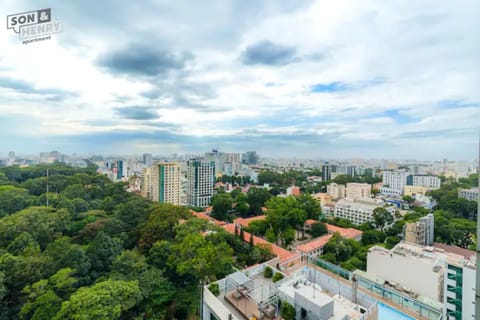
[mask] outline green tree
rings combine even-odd
[[[178,225],[181,219],[190,219],[192,216],[188,209],[183,207],[177,206],[167,203],[161,203],[154,205],[145,223],[141,224],[139,227],[140,238],[139,243],[139,247],[142,253],[148,251],[155,242],[159,240],[170,240],[174,238],[175,234],[175,226]]]
[[[53,319],[57,320],[92,319],[104,320],[119,319],[121,318],[122,313],[134,307],[141,299],[141,293],[137,282],[131,281],[130,282],[119,280],[107,280],[98,283],[90,287],[82,287],[73,294],[68,301],[63,302],[60,310]]]
[[[228,221],[229,219],[229,214],[232,210],[233,200],[229,193],[221,193],[219,194],[218,194],[213,197],[212,206],[212,213],[211,215],[212,217],[221,221]]]
[[[326,225],[324,224],[326,223],[318,222],[311,225],[311,233],[314,238],[319,237],[328,233],[328,230]]]
[[[247,201],[249,205],[250,209],[250,213],[254,215],[259,215],[263,214],[262,208],[265,204],[267,200],[271,198],[272,196],[268,191],[267,189],[261,188],[251,188],[248,190],[247,197]]]
[[[120,253],[122,249],[121,241],[115,238],[112,238],[105,233],[101,231],[90,244],[86,252],[91,262],[91,275],[94,279],[110,271],[110,267],[115,259]]]
[[[378,207],[373,210],[373,215],[374,223],[378,229],[383,232],[384,227],[387,225],[391,224],[394,220],[394,218],[390,212],[386,209],[382,207]]]
[[[362,245],[366,246],[378,243],[382,243],[386,240],[384,239],[388,236],[383,232],[378,230],[368,230],[363,232],[361,241]]]
[[[288,320],[295,320],[296,314],[295,308],[290,304],[286,301],[282,301],[281,306],[281,315],[283,319]]]

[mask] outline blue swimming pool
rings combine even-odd
[[[382,303],[378,302],[378,320],[415,320],[415,319],[397,310],[392,308],[389,306]]]

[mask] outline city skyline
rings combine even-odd
[[[476,160],[480,93],[477,89],[480,44],[475,38],[480,22],[474,20],[480,4],[467,0],[462,7],[451,1],[400,1],[387,3],[380,1],[295,1],[246,3],[239,1],[212,1],[208,7],[192,1],[173,4],[146,2],[141,5],[129,2],[93,1],[52,3],[45,1],[6,1],[1,9],[4,18],[10,14],[51,7],[53,16],[63,21],[64,32],[47,41],[23,45],[12,31],[2,27],[0,34],[0,118],[2,125],[0,148],[2,155],[13,149],[18,153],[34,154],[43,151],[60,150],[65,153],[96,154],[144,153],[163,154],[204,152],[211,149],[246,151],[255,150],[264,157],[331,158],[372,158],[439,160]]]

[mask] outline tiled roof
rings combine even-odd
[[[253,236],[253,241],[254,245],[260,244],[269,245],[271,248],[273,254],[277,256],[280,260],[282,262],[286,261],[299,255],[298,253],[294,253],[280,247],[276,245],[271,243],[264,239],[256,236]],[[228,232],[232,234],[236,233],[235,232],[235,224],[231,223],[233,224],[228,224],[223,226],[224,229]],[[244,231],[244,238],[245,242],[249,242],[252,235],[249,233]]]
[[[328,241],[334,236],[330,234],[328,234],[317,238],[304,244],[297,246],[296,249],[304,253],[307,253],[314,250],[321,248],[323,248]]]
[[[238,218],[234,220],[234,223],[241,225],[245,227],[248,227],[251,222],[256,221],[265,220],[267,216],[263,215],[258,215],[260,216],[257,216],[249,218]]]
[[[306,225],[310,226],[318,222],[320,221],[318,221],[313,219],[309,219],[305,221],[304,225]]]
[[[356,239],[362,236],[363,232],[359,230],[352,228],[344,228],[336,226],[330,224],[326,224],[328,232],[333,233],[337,232],[343,237],[351,239]]]
[[[211,217],[204,212],[196,212],[192,210],[191,209],[191,213],[196,217],[200,219],[207,220],[208,220],[213,223],[214,223],[218,226],[222,226],[226,224],[226,222],[222,221],[220,221]]]

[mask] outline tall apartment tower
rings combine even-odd
[[[198,159],[193,159],[188,161],[187,162],[187,204],[193,206],[206,208],[210,203],[215,182],[215,161],[206,161]]]
[[[122,178],[124,175],[124,164],[123,160],[118,160],[117,163],[117,178],[118,180],[122,179]]]
[[[144,153],[146,154],[143,154],[142,159],[143,157],[143,163],[148,167],[152,166],[153,162],[153,159],[152,154],[148,153]]]
[[[403,170],[396,170],[392,171],[383,171],[383,186],[380,190],[382,194],[386,195],[395,196],[399,196],[403,195],[404,189],[405,184],[406,186],[407,180],[407,172]]]
[[[141,190],[142,196],[151,200],[153,200],[152,193],[153,193],[152,186],[153,188],[152,181],[152,167],[148,167],[143,169],[143,177],[142,181]]]
[[[156,163],[152,166],[152,174],[151,179],[152,189],[152,200],[154,201],[172,203],[170,204],[180,205],[181,201],[181,178],[180,165],[176,163],[170,162],[162,162]]]

